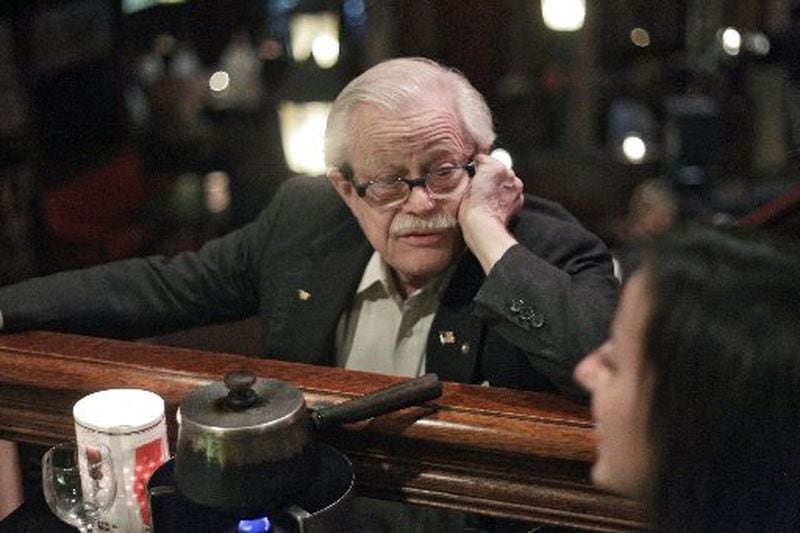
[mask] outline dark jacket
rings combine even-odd
[[[297,362],[333,365],[335,330],[340,316],[349,306],[372,250],[356,221],[325,178],[295,178],[286,182],[255,222],[207,244],[198,252],[182,253],[173,258],[153,257],[132,259],[31,280],[0,289],[0,306],[6,330],[43,329],[122,338],[134,338],[259,314],[263,327],[263,356]],[[581,357],[605,339],[619,290],[607,250],[599,239],[584,229],[559,205],[527,195],[525,205],[511,225],[518,240],[486,277],[474,256],[467,251],[461,257],[440,304],[428,337],[426,369],[446,380],[536,390],[576,391],[570,372]]]

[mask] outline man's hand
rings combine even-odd
[[[466,245],[475,254],[487,274],[494,265],[510,247],[518,242],[507,229],[508,222],[523,206],[523,184],[513,171],[497,160],[482,154],[475,158],[477,170],[463,198],[459,208],[458,217]]]

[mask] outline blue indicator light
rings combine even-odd
[[[238,533],[266,533],[270,531],[271,527],[268,517],[258,518],[259,519],[243,520],[239,521],[238,526]]]

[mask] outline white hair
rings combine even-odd
[[[495,139],[491,112],[484,98],[460,72],[443,66],[429,59],[415,57],[391,59],[374,66],[354,79],[339,93],[328,116],[325,137],[325,162],[330,167],[340,167],[348,161],[353,133],[350,129],[350,120],[353,110],[360,104],[372,105],[387,110],[393,110],[415,97],[421,97],[424,90],[436,84],[449,90],[455,96],[456,108],[466,133],[472,138],[480,152],[488,152]]]

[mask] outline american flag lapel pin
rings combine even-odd
[[[454,344],[456,341],[455,332],[448,330],[440,330],[439,335],[440,344],[445,345],[450,344]]]

